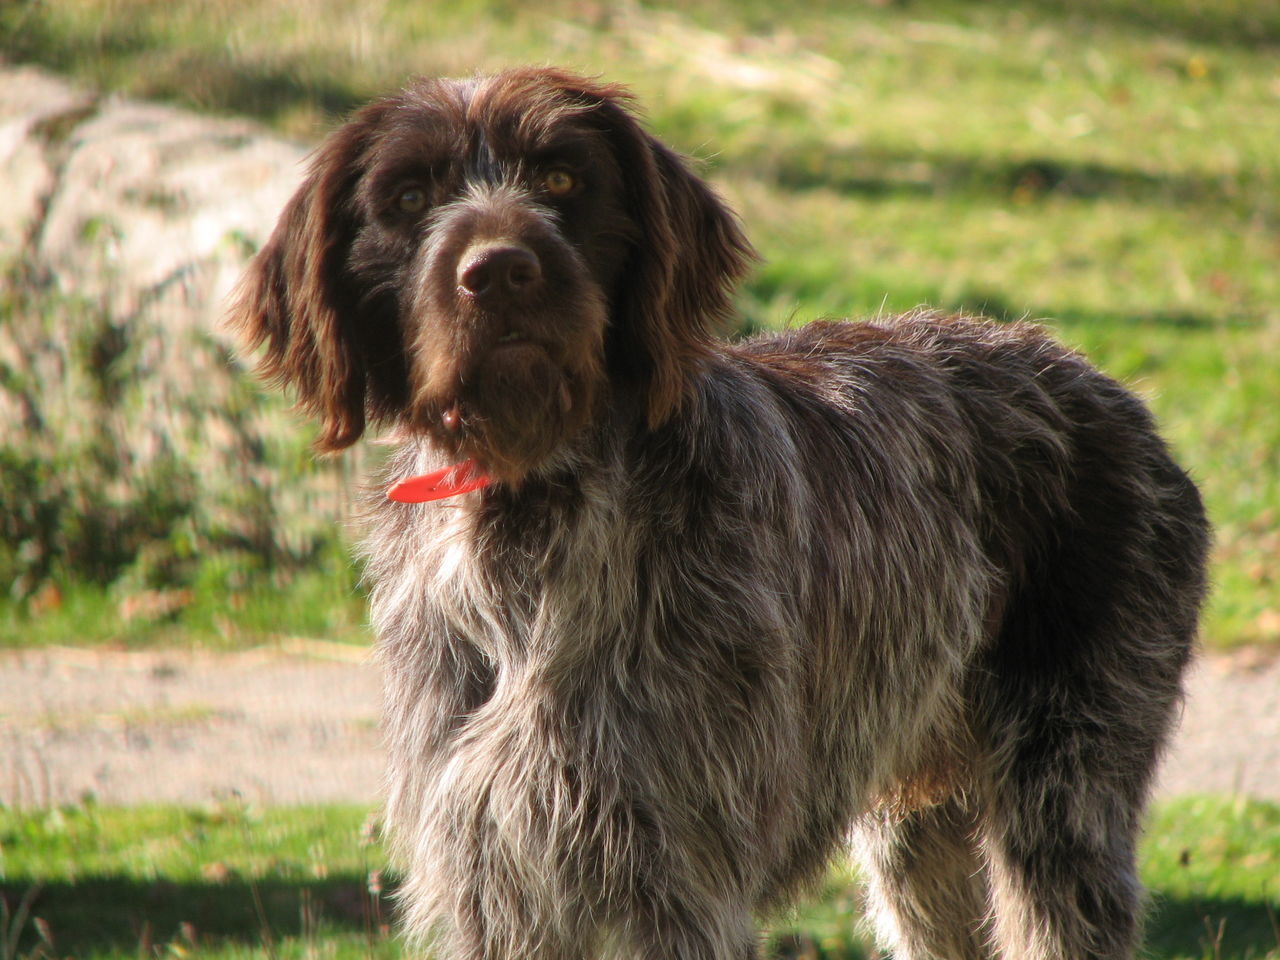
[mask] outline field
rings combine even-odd
[[[787,11],[763,0],[700,0],[690,3],[353,0],[14,0],[0,5],[0,59],[43,65],[93,87],[259,121],[268,131],[313,144],[344,112],[416,74],[462,74],[522,62],[553,62],[630,84],[655,132],[695,158],[739,212],[764,261],[738,296],[742,333],[828,316],[872,314],[926,304],[1046,322],[1148,398],[1175,450],[1201,485],[1217,530],[1213,598],[1203,626],[1207,645],[1280,644],[1280,33],[1280,7],[1271,0],[990,0],[870,0],[862,4],[820,0]],[[384,929],[392,907],[369,887],[394,885],[366,810],[256,810],[230,800],[203,808],[0,810],[0,959],[74,957],[398,957],[403,949]],[[123,440],[29,433],[7,423],[0,444],[0,647],[55,643],[244,646],[285,634],[365,642],[361,598],[341,534],[324,531],[305,543],[246,543],[197,502],[208,474],[182,451],[124,505],[104,499]],[[1148,955],[1155,960],[1261,960],[1280,956],[1280,807],[1241,799],[1184,799],[1158,809],[1144,848],[1143,878],[1154,893]],[[36,282],[17,257],[1,264],[0,327],[41,336],[77,323],[88,332],[65,365],[84,400],[67,418],[114,424],[136,402],[132,346],[116,343],[123,323]],[[769,927],[774,956],[859,958],[875,956],[850,919],[858,910],[851,876],[837,869],[807,907]],[[270,445],[270,473],[291,483],[312,473],[303,426]],[[0,349],[0,391],[39,397],[49,384],[25,382]],[[275,405],[246,382],[236,403]],[[154,599],[155,616],[125,615]]]
[[[219,113],[248,114],[288,136],[312,143],[351,107],[415,74],[458,74],[519,62],[555,62],[631,84],[657,133],[698,159],[739,211],[764,260],[739,297],[742,330],[928,305],[1048,320],[1064,337],[1149,398],[1177,452],[1203,487],[1217,531],[1213,601],[1205,622],[1206,642],[1223,647],[1280,640],[1280,362],[1280,81],[1275,68],[1280,12],[1270,0],[1090,0],[1084,3],[818,2],[780,18],[762,1],[705,0],[679,9],[639,4],[466,2],[429,4],[304,0],[86,0],[74,4],[21,1],[0,6],[0,55],[66,72],[89,85]],[[29,548],[0,554],[0,571],[18,584],[0,603],[0,642],[17,645],[73,635],[84,642],[242,644],[272,633],[341,635],[362,643],[360,604],[341,542],[247,556],[189,501],[200,469],[180,458],[153,478],[141,508],[93,523],[63,503],[45,501],[6,535]],[[38,499],[48,473],[65,475],[94,513],[112,452],[96,446],[60,458],[18,436],[4,443],[0,494]],[[0,305],[16,327],[76,309],[14,275]],[[186,599],[172,615],[127,624],[116,613],[121,596],[144,587]],[[267,471],[301,470],[307,434],[298,430]],[[93,394],[128,398],[128,376],[100,386],[88,370]],[[117,348],[113,368],[127,369],[130,350]]]

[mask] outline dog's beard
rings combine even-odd
[[[500,345],[481,361],[470,383],[460,390],[454,406],[447,408],[440,422],[445,431],[459,435],[459,453],[475,459],[490,475],[514,483],[552,458],[559,448],[577,435],[587,420],[593,403],[594,378],[573,372],[555,360],[545,347],[527,342]]]
[[[538,340],[500,340],[485,347],[426,358],[424,378],[415,396],[408,426],[414,432],[424,432],[454,460],[471,459],[496,480],[515,484],[550,463],[589,423],[602,396],[603,309],[594,317],[577,316],[571,325],[591,331],[569,343],[548,343]]]

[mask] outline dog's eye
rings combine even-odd
[[[575,177],[570,173],[562,169],[548,171],[543,178],[543,186],[547,193],[555,197],[564,197],[573,191],[577,184]]]
[[[426,208],[428,202],[426,192],[418,187],[411,187],[402,191],[397,198],[397,207],[403,212],[413,214],[419,213]]]

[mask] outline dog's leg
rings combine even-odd
[[[1129,960],[1139,935],[1142,895],[1136,872],[1135,851],[1147,791],[1177,702],[1172,663],[1142,662],[1134,651],[1163,649],[1158,641],[1117,639],[1113,648],[1130,651],[1139,668],[1122,659],[1108,669],[1069,669],[1061,662],[1048,674],[1031,668],[1014,677],[990,680],[1003,709],[990,711],[997,724],[988,734],[988,765],[984,780],[983,847],[991,877],[997,956],[1013,960]]]
[[[1002,958],[1022,960],[1129,960],[1137,942],[1142,896],[1133,859],[1139,812],[1134,804],[1116,792],[1083,784],[1069,785],[1009,781],[1001,788],[1005,796],[996,806],[987,825],[986,851],[989,859],[994,907],[994,938]],[[1056,809],[1070,793],[1067,803],[1086,805],[1084,819]]]
[[[867,886],[870,911],[882,943],[893,949],[894,960],[984,960],[989,956],[983,945],[986,935],[984,922],[988,912],[988,895],[975,845],[977,825],[973,813],[954,799],[909,813],[882,811],[866,816],[857,826],[855,847]]]
[[[496,896],[477,882],[468,893],[464,889],[448,922],[435,930],[429,941],[432,948],[428,955],[443,960],[582,960],[599,955],[600,934],[588,916],[575,914],[576,903],[565,904],[559,914],[560,923],[551,922],[544,916],[537,916],[522,899],[519,891],[507,890]]]
[[[635,907],[626,924],[626,933],[636,960],[754,960],[759,956],[755,926],[746,905],[713,904],[688,895],[679,897],[660,897]]]
[[[1196,489],[1143,434],[1132,435],[1133,418],[1098,408],[1093,422],[1076,432],[1070,513],[1056,518],[1013,578],[1000,632],[972,678],[973,727],[982,757],[977,774],[983,799],[983,849],[991,875],[995,942],[1002,960],[1130,960],[1138,938],[1143,897],[1136,872],[1135,848],[1150,784],[1181,703],[1181,677],[1192,647],[1204,587],[1203,566],[1208,534]]]

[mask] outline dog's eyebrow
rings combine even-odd
[[[453,159],[449,151],[439,149],[425,143],[414,145],[406,144],[387,151],[380,156],[368,172],[362,192],[371,197],[376,197],[398,188],[408,182],[433,182],[443,177]]]
[[[574,129],[554,131],[548,137],[545,131],[535,131],[533,136],[518,126],[506,129],[477,124],[467,129],[466,166],[474,177],[485,182],[498,182],[531,170],[558,164],[581,170],[589,168],[599,161],[605,150],[600,137],[592,132]]]
[[[535,166],[544,166],[560,163],[577,168],[589,167],[599,156],[600,152],[590,141],[580,137],[567,137],[529,152],[528,161]]]

